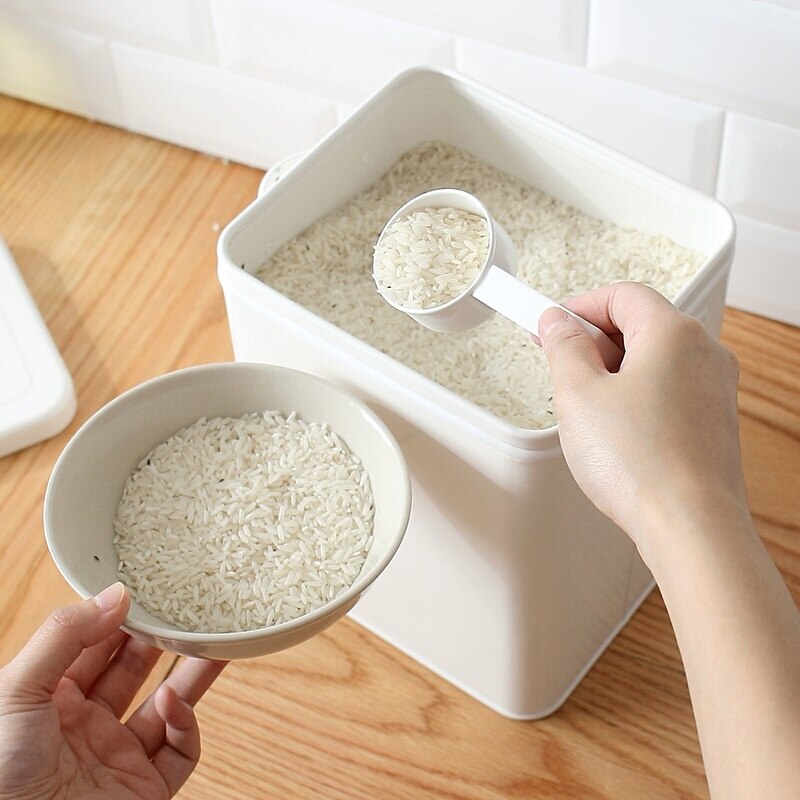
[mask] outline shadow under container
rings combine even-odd
[[[533,720],[555,712],[652,589],[653,580],[628,537],[590,504],[569,474],[555,429],[526,430],[510,425],[327,322],[259,281],[253,274],[283,243],[375,182],[407,150],[423,141],[438,140],[453,144],[592,216],[669,238],[708,257],[676,299],[675,306],[700,319],[715,336],[719,335],[735,230],[731,215],[717,202],[454,72],[419,68],[399,74],[342,123],[226,228],[218,242],[219,280],[223,288],[236,360],[279,364],[313,373],[349,390],[376,410],[400,443],[412,475],[413,510],[405,542],[385,572],[349,616],[485,704],[508,717]]]

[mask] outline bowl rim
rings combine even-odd
[[[253,362],[212,362],[171,371],[147,380],[124,391],[91,414],[72,436],[56,460],[48,480],[43,503],[43,523],[45,539],[50,555],[61,575],[83,600],[95,596],[77,575],[67,574],[58,555],[60,549],[54,538],[53,508],[55,487],[76,443],[104,417],[160,385],[186,381],[196,375],[228,371],[233,372],[259,371],[279,376],[290,374],[334,392],[377,430],[400,470],[402,480],[398,487],[401,524],[383,555],[366,573],[361,573],[347,590],[308,614],[275,625],[244,631],[215,632],[187,631],[169,627],[134,621],[127,617],[121,626],[133,633],[138,632],[154,638],[190,644],[229,644],[275,638],[289,634],[331,615],[365,591],[383,571],[397,552],[407,530],[411,509],[411,480],[406,460],[398,443],[384,422],[362,401],[345,389],[327,380],[303,371],[276,365]]]

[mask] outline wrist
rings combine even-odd
[[[710,548],[726,550],[730,547],[740,547],[758,538],[748,507],[746,495],[721,488],[676,487],[672,492],[660,492],[654,497],[642,497],[635,530],[629,532],[636,544],[643,559],[658,582],[678,563],[693,553]]]

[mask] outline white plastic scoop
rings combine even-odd
[[[373,277],[383,298],[394,308],[407,314],[421,324],[435,331],[449,333],[470,329],[487,320],[495,311],[537,336],[539,318],[546,309],[556,306],[578,319],[595,340],[606,368],[614,370],[618,369],[623,351],[600,329],[516,278],[517,258],[510,237],[492,217],[482,202],[470,193],[455,189],[438,189],[421,194],[404,204],[387,222],[376,244],[376,251],[387,232],[397,220],[426,208],[455,208],[483,217],[489,228],[489,246],[486,258],[476,277],[462,293],[443,304],[427,308],[411,308],[403,305],[383,291],[377,277],[375,261],[373,257]]]

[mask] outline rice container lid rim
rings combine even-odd
[[[311,156],[323,153],[363,121],[359,118],[366,112],[373,112],[387,101],[387,96],[397,87],[409,92],[415,89],[414,83],[421,83],[432,76],[445,78],[452,84],[459,84],[486,96],[493,102],[535,119],[541,127],[540,134],[546,134],[553,144],[563,148],[563,143],[557,140],[559,136],[566,135],[590,149],[604,160],[634,168],[637,178],[658,183],[672,194],[676,191],[684,195],[689,195],[705,209],[713,207],[715,217],[721,210],[726,215],[733,233],[735,229],[732,215],[717,198],[710,196],[583,133],[454,69],[420,65],[404,69],[385,82],[348,117],[334,127],[309,149],[288,158],[299,157],[299,162],[290,170],[292,179],[297,180],[313,167],[307,160]],[[250,227],[255,221],[245,217],[262,198],[258,193],[255,199],[224,227],[218,240],[217,253],[221,255],[231,236]],[[281,194],[285,187],[276,185],[271,188],[271,197]],[[710,215],[702,214],[710,220]]]

